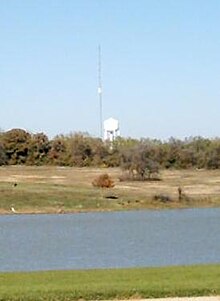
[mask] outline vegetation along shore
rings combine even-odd
[[[0,213],[62,213],[88,211],[115,210],[205,207],[220,206],[220,192],[219,188],[220,178],[220,139],[208,139],[200,137],[192,137],[181,141],[177,139],[172,138],[165,142],[158,140],[145,139],[119,138],[112,143],[105,142],[98,138],[92,137],[86,134],[78,133],[66,135],[59,135],[50,140],[44,133],[33,134],[21,129],[14,129],[0,133]]]

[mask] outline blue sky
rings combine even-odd
[[[23,128],[34,133],[43,131],[50,137],[77,131],[87,132],[95,136],[99,136],[99,106],[97,90],[98,82],[98,45],[101,44],[102,52],[103,108],[103,118],[113,117],[119,119],[122,136],[145,137],[166,139],[172,136],[179,138],[194,136],[214,137],[220,134],[220,0],[52,0],[1,0],[0,11],[0,127],[4,131],[13,128]]]

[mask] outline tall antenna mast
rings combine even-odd
[[[103,127],[102,123],[103,125],[102,103],[102,86],[101,69],[101,47],[99,44],[98,49],[98,92],[99,98],[100,118],[100,136],[102,139],[103,135]]]

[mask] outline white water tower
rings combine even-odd
[[[115,140],[119,135],[120,137],[119,125],[119,121],[113,118],[110,118],[104,121],[104,140],[107,141],[107,140],[111,142]]]

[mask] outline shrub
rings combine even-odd
[[[138,176],[136,173],[123,172],[118,178],[120,182],[131,181],[141,181],[139,180],[144,181],[162,181],[162,179],[158,176],[160,175],[151,176],[150,178],[148,177],[143,179],[139,177]]]
[[[154,195],[153,199],[157,201],[164,202],[162,203],[171,202],[172,201],[171,197],[167,195],[159,194],[155,195]]]
[[[108,174],[103,174],[99,176],[93,180],[92,185],[95,187],[106,188],[110,188],[114,187],[114,182]]]

